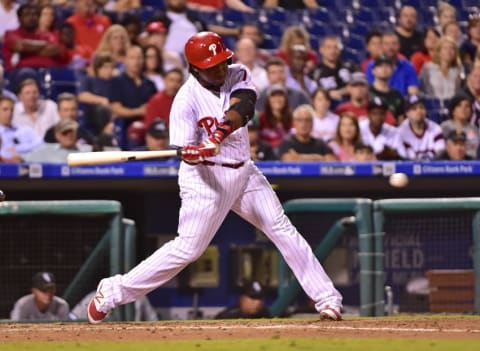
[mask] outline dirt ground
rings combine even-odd
[[[331,322],[315,320],[297,320],[281,319],[246,321],[185,321],[122,323],[103,323],[96,325],[90,325],[86,323],[18,324],[0,324],[0,342],[23,341],[124,341],[184,340],[191,339],[205,340],[234,338],[236,339],[261,337],[265,338],[288,337],[373,337],[384,338],[399,337],[422,338],[480,339],[480,318],[459,317],[433,318],[416,316],[411,318],[406,317],[398,318],[370,318],[366,319],[354,318],[339,322]]]

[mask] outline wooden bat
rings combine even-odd
[[[78,166],[106,164],[124,162],[136,160],[143,160],[157,158],[165,158],[179,156],[181,153],[181,149],[168,149],[170,150],[148,151],[112,151],[94,152],[70,153],[67,157],[67,164],[72,167]]]

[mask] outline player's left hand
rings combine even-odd
[[[206,157],[210,157],[214,156],[218,154],[220,150],[220,146],[214,138],[209,138],[198,145],[187,145],[182,148],[181,155],[182,160],[191,163],[199,163],[203,161]]]

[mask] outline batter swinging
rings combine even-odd
[[[129,303],[157,288],[172,278],[191,262],[196,260],[206,249],[230,210],[263,231],[279,250],[309,297],[314,301],[322,319],[341,320],[341,296],[314,255],[309,245],[287,218],[277,197],[267,180],[250,159],[248,135],[246,124],[253,117],[256,95],[249,71],[242,65],[230,64],[233,52],[226,48],[221,37],[211,32],[201,32],[191,37],[185,47],[185,55],[190,67],[190,77],[175,96],[170,115],[170,143],[177,147],[183,146],[179,177],[181,204],[177,237],[163,246],[129,272],[101,280],[97,289],[97,293],[88,306],[88,318],[91,323],[97,323],[103,320],[110,311],[119,305]]]

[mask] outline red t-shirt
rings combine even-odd
[[[75,44],[78,46],[83,46],[87,47],[90,52],[94,53],[103,35],[108,28],[111,24],[110,20],[107,16],[95,14],[89,17],[85,17],[78,14],[73,14],[72,16],[68,17],[66,21],[74,26],[76,35],[76,40]]]
[[[188,3],[194,4],[211,7],[218,9],[221,9],[225,7],[225,1],[223,0],[189,0]]]
[[[281,143],[284,139],[290,133],[291,125],[286,126],[279,124],[276,126],[271,126],[267,119],[267,118],[264,112],[262,112],[259,117],[259,139],[274,148],[278,148]]]
[[[63,65],[69,62],[70,56],[68,52],[60,42],[57,32],[28,32],[21,28],[14,30],[5,31],[4,41],[2,49],[3,53],[5,69],[8,70],[25,67],[32,67],[36,68],[41,67],[49,67],[59,65]],[[63,50],[62,54],[56,57],[45,56],[37,54],[28,54],[24,53],[20,54],[19,59],[15,66],[12,65],[12,57],[14,53],[13,49],[16,42],[22,40],[43,41],[54,44],[59,44]]]
[[[174,97],[167,94],[163,91],[161,91],[152,96],[147,103],[146,108],[146,113],[144,117],[144,123],[147,128],[154,119],[160,119],[164,120],[168,125],[169,121],[169,116]]]
[[[418,75],[419,75],[421,71],[424,64],[431,61],[432,59],[430,55],[421,51],[416,51],[418,52],[413,53],[410,59],[410,61],[414,67],[417,74]]]
[[[336,108],[335,113],[339,115],[340,115],[345,112],[350,112],[356,115],[356,116],[359,120],[364,118],[368,118],[368,114],[367,107],[366,105],[362,106],[356,106],[354,105],[349,101],[346,102],[341,104]],[[385,123],[389,124],[390,125],[396,126],[396,120],[394,116],[391,111],[387,111],[385,119]]]

